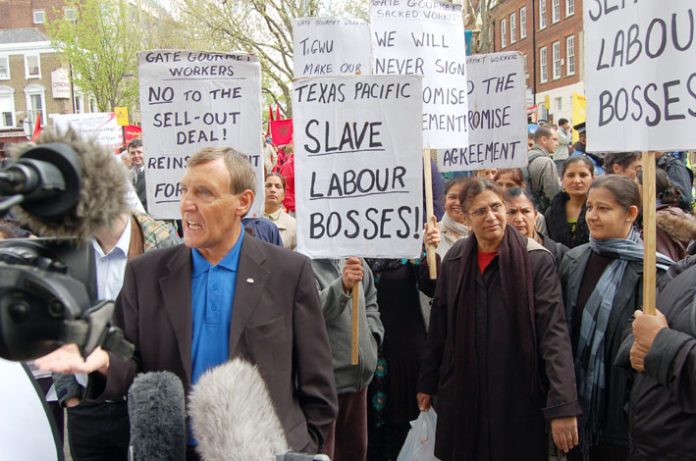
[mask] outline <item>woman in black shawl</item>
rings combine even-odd
[[[430,326],[420,370],[418,402],[421,410],[429,408],[432,395],[437,395],[438,420],[434,455],[443,460],[542,460],[548,457],[547,421],[556,445],[566,452],[578,443],[576,417],[579,413],[572,362],[571,348],[563,312],[560,285],[553,256],[539,244],[526,238],[506,223],[506,211],[502,191],[493,183],[477,178],[466,184],[460,194],[460,203],[474,237],[458,241],[442,261],[430,319]]]

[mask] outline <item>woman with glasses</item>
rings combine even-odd
[[[556,242],[536,229],[537,220],[539,215],[533,203],[533,199],[531,195],[526,189],[516,188],[510,188],[505,191],[505,201],[507,206],[508,222],[518,231],[525,236],[536,241],[542,245],[551,252],[556,261],[557,267],[560,266],[563,257],[570,248],[560,243]]]
[[[570,157],[564,162],[561,181],[563,189],[553,198],[549,207],[544,214],[549,237],[571,248],[589,242],[589,234],[585,217],[585,201],[594,173],[594,163],[585,156],[578,155]]]
[[[626,176],[608,175],[593,181],[588,193],[586,218],[590,234],[590,242],[570,250],[563,259],[560,270],[564,301],[574,354],[575,373],[578,383],[578,392],[583,411],[580,428],[580,447],[570,453],[569,460],[600,460],[623,461],[628,457],[628,427],[625,407],[629,399],[630,377],[613,365],[623,339],[630,330],[633,312],[642,308],[642,283],[644,247],[634,224],[639,212],[641,201],[638,186]],[[659,270],[665,269],[671,262],[658,253],[657,260]]]
[[[435,454],[441,460],[472,460],[547,459],[548,443],[547,427],[560,450],[568,451],[578,443],[576,417],[579,413],[568,333],[562,307],[560,286],[553,256],[538,243],[525,237],[508,225],[502,190],[491,181],[475,178],[464,185],[460,194],[460,204],[472,235],[457,242],[442,260],[430,320],[429,332],[421,365],[417,398],[420,410],[429,408],[434,394],[438,398],[436,408],[438,412]]]

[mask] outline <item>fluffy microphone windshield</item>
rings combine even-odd
[[[189,411],[193,433],[198,443],[197,450],[204,461],[223,461],[276,460],[275,456],[287,452],[289,448],[282,427],[271,402],[265,383],[255,366],[236,358],[204,374],[193,388],[189,398]]]
[[[137,376],[134,380],[128,392],[128,411],[130,422],[130,444],[133,461],[149,461],[153,460],[184,461],[186,457],[186,423],[185,400],[183,386],[180,379],[174,374],[168,371],[143,373]]]
[[[35,143],[24,143],[15,145],[11,152],[12,158],[18,158],[37,145],[52,143],[63,143],[69,145],[76,153],[79,159],[81,171],[81,188],[78,202],[74,209],[60,220],[56,221],[43,220],[28,213],[19,206],[12,208],[19,222],[28,227],[38,236],[47,237],[68,238],[72,237],[84,240],[91,238],[97,229],[104,227],[110,228],[118,216],[128,209],[125,198],[128,187],[128,173],[123,165],[114,154],[94,140],[81,138],[75,131],[69,130],[64,134],[59,134],[51,130],[45,130]]]

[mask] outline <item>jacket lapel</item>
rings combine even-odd
[[[229,347],[230,357],[236,357],[240,338],[260,299],[266,287],[271,272],[264,265],[266,259],[264,247],[260,242],[250,235],[245,235],[242,244],[239,262],[233,305]]]
[[[179,351],[179,355],[189,383],[184,383],[186,388],[190,383],[192,366],[191,362],[192,340],[192,318],[191,285],[192,265],[191,250],[181,244],[180,249],[168,264],[169,273],[158,280],[165,306],[173,332],[177,340]]]

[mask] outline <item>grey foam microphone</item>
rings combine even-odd
[[[135,378],[128,392],[128,411],[130,422],[130,453],[129,458],[133,461],[148,461],[153,460],[182,461],[186,460],[186,419],[184,390],[180,379],[173,373],[167,371],[142,373]]]
[[[60,148],[65,146],[74,152],[78,166],[77,177],[65,177],[65,189],[61,194],[75,196],[75,205],[55,216],[50,213],[59,199],[50,197],[50,184],[44,191],[45,198],[23,203],[13,208],[20,223],[29,227],[34,233],[43,237],[90,239],[98,228],[111,227],[115,219],[128,209],[125,199],[129,180],[125,167],[111,151],[90,139],[83,139],[71,129],[62,135],[51,130],[45,130],[35,144],[25,143],[14,146],[11,151],[12,157],[16,159],[25,156],[27,160],[53,164],[57,162],[58,154],[51,152],[52,146]],[[60,168],[62,174],[66,174],[70,168]],[[16,174],[21,173],[22,168],[17,168]]]
[[[189,397],[189,411],[193,433],[198,443],[197,450],[204,461],[235,461],[264,460],[275,461],[276,455],[288,452],[289,448],[282,426],[274,409],[264,381],[256,367],[239,359],[235,359],[205,373],[193,388]]]

